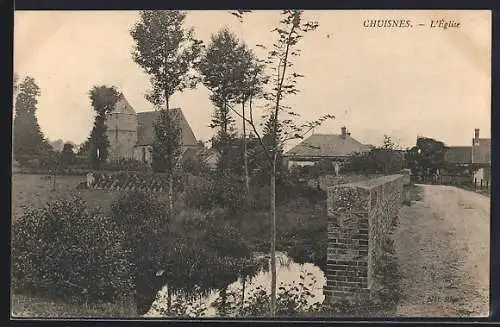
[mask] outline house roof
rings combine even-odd
[[[481,163],[486,164],[491,163],[491,139],[481,138],[477,140],[479,144],[472,147],[472,162],[475,163]]]
[[[149,111],[147,112],[141,112],[137,113],[138,126],[137,137],[138,140],[137,143],[138,146],[150,145],[153,143],[154,133],[154,123],[158,118],[160,114],[160,111]],[[191,128],[182,112],[181,108],[172,108],[171,110],[175,116],[179,117],[180,121],[179,122],[182,133],[182,144],[186,146],[187,145],[197,145],[197,141],[195,136]]]
[[[449,149],[445,152],[445,156],[444,159],[446,162],[453,163],[461,163],[463,164],[472,162],[472,147],[470,146],[452,146],[448,148]]]
[[[336,134],[314,134],[309,137],[285,153],[285,156],[294,157],[345,157],[357,152],[365,152],[370,151],[370,147],[361,143],[348,135],[343,136]]]

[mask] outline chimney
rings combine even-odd
[[[477,140],[479,139],[479,128],[476,128],[475,131],[475,137],[474,135],[476,141]]]
[[[345,138],[347,134],[347,130],[345,126],[341,127],[341,137],[344,138]]]

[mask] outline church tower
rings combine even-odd
[[[137,142],[137,132],[138,124],[137,115],[135,111],[126,99],[122,93],[120,93],[118,100],[113,111],[107,115],[106,123],[107,129],[106,131],[110,145],[109,150],[109,160],[117,160],[123,158],[133,158],[134,154],[134,149]]]

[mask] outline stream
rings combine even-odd
[[[315,296],[311,299],[311,303],[316,302],[323,302],[324,298],[323,292],[323,288],[326,284],[326,279],[322,270],[314,264],[310,263],[300,264],[295,262],[289,257],[285,253],[277,252],[277,288],[281,284],[285,285],[299,282],[301,275],[306,276],[306,283],[313,282],[311,292]],[[271,275],[270,271],[261,271],[256,275],[245,282],[245,297],[253,293],[259,286],[269,294],[271,289]],[[217,317],[217,309],[212,305],[219,295],[219,291],[215,290],[195,301],[195,304],[201,304],[207,307],[204,317]],[[167,294],[168,286],[166,285],[159,291],[158,295],[149,312],[144,315],[144,317],[158,317],[162,316],[160,312],[156,311],[153,307],[158,307],[167,308]],[[235,291],[241,293],[243,283],[240,279],[228,286],[228,292]],[[176,302],[176,295],[172,295],[172,303]],[[187,308],[188,316],[191,308]]]

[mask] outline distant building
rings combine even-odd
[[[479,138],[479,130],[477,127],[475,130],[474,137],[472,140],[472,164],[474,168],[474,179],[478,181],[485,180],[491,181],[491,138]]]
[[[116,160],[124,158],[137,160],[148,163],[152,163],[152,146],[154,138],[154,124],[160,115],[160,111],[136,112],[125,98],[121,93],[113,111],[107,115],[106,124],[107,128],[106,132],[110,143],[109,152],[109,160]],[[194,151],[201,151],[203,148],[197,140],[190,126],[180,108],[173,108],[169,109],[179,121],[179,125],[182,132],[182,146],[183,152],[192,156]]]
[[[346,127],[341,127],[341,134],[314,134],[309,137],[285,153],[284,156],[288,163],[288,167],[297,166],[306,166],[313,165],[321,160],[326,159],[338,163],[343,162],[352,155],[356,153],[362,153],[369,152],[372,148],[368,145],[363,144],[351,137],[351,133],[347,132]]]
[[[491,138],[479,138],[479,129],[476,128],[475,131],[471,146],[450,146],[446,152],[444,160],[448,163],[463,167],[471,167],[474,172],[473,177],[477,182],[484,180],[491,180]]]
[[[472,146],[450,146],[445,153],[444,161],[448,163],[455,164],[463,166],[467,166],[471,165],[472,161]]]

